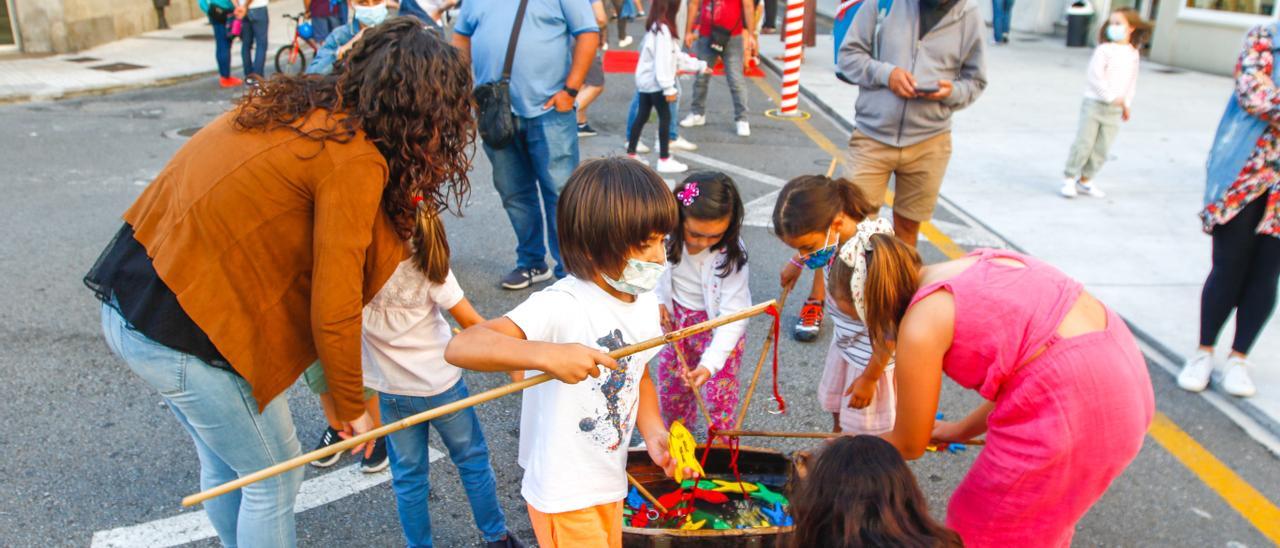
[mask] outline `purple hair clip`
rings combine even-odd
[[[700,195],[697,182],[688,182],[683,190],[677,194],[677,197],[686,208],[692,205],[696,197]]]

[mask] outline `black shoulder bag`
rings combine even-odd
[[[494,149],[503,149],[511,143],[515,136],[516,131],[510,92],[510,79],[515,51],[528,0],[521,0],[509,40],[502,74],[499,80],[478,86],[474,92],[478,114],[478,131],[485,144]]]

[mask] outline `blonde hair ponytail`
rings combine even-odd
[[[922,261],[916,249],[890,234],[876,234],[870,237],[871,248],[867,253],[867,272],[865,292],[866,317],[861,319],[867,326],[876,360],[886,360],[892,354],[899,325],[920,283]]]
[[[428,201],[416,199],[415,229],[412,242],[413,258],[414,262],[425,276],[434,283],[441,284],[445,282],[449,269],[450,251],[444,226],[438,209]]]

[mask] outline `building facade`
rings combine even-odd
[[[38,54],[74,52],[158,28],[159,22],[155,0],[0,0],[0,52],[9,51]],[[170,24],[203,16],[195,0],[157,0],[167,4],[164,10],[165,18]]]
[[[1150,58],[1162,64],[1229,76],[1233,71],[1247,31],[1254,26],[1275,21],[1277,13],[1275,0],[1167,0],[1158,13]]]

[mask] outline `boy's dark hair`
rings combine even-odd
[[[740,233],[744,215],[744,206],[734,181],[724,173],[715,171],[700,171],[690,175],[674,189],[673,195],[678,196],[692,183],[696,184],[698,193],[689,206],[679,206],[679,223],[671,232],[667,244],[667,261],[673,264],[681,262],[684,245],[683,227],[687,218],[715,221],[728,217],[730,222],[720,241],[709,249],[713,251],[725,250],[726,259],[718,268],[718,276],[723,278],[747,265],[748,255],[742,245]]]
[[[789,238],[806,234],[825,231],[839,213],[843,212],[857,223],[875,212],[873,206],[849,180],[835,179],[820,175],[809,175],[794,178],[786,183],[779,193],[772,216],[775,234],[781,238]]]
[[[1136,49],[1141,50],[1153,35],[1153,24],[1142,19],[1141,14],[1133,8],[1124,7],[1115,9],[1112,13],[1118,13],[1125,17],[1131,29],[1129,44]],[[1110,23],[1107,17],[1098,31],[1098,43],[1102,44],[1112,42],[1107,35],[1107,28]]]
[[[929,514],[926,501],[911,471],[897,450],[888,442],[875,435],[840,436],[820,452],[791,500],[791,510],[795,520],[795,528],[785,541],[785,545],[794,548],[819,546],[830,547],[958,547],[964,545],[958,534],[935,521]]]
[[[557,211],[557,224],[562,260],[566,270],[581,279],[592,280],[598,272],[614,277],[620,274],[631,251],[655,235],[670,233],[678,224],[678,210],[676,200],[660,176],[644,164],[622,157],[612,157],[587,161],[580,165],[569,178],[560,196]]]

